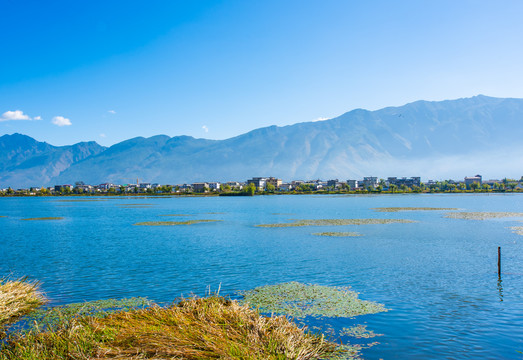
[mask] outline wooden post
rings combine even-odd
[[[501,277],[501,247],[498,247],[498,277]]]

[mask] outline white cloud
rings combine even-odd
[[[53,116],[52,123],[54,124],[61,127],[62,126],[68,126],[72,125],[71,120],[62,116],[55,116],[54,118]]]
[[[105,133],[101,133],[99,136],[103,138],[107,137],[106,136],[106,134]]]
[[[202,128],[207,134],[209,131],[208,127],[205,125],[203,125]]]
[[[114,110],[108,110],[108,113],[115,114],[116,114],[116,111]]]
[[[42,120],[42,117],[41,116],[37,116],[32,119],[34,120]]]
[[[14,111],[8,111],[4,112],[0,118],[0,121],[23,120],[32,120],[29,116],[23,113],[24,112],[20,110],[16,110]]]
[[[312,120],[313,122],[322,121],[329,120],[329,118],[324,117],[320,117],[314,120]]]

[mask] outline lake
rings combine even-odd
[[[158,302],[170,302],[179,296],[202,295],[221,286],[221,293],[237,297],[237,291],[251,289],[258,286],[294,281],[333,286],[349,286],[360,294],[360,298],[384,304],[391,311],[352,318],[310,320],[310,324],[338,329],[362,323],[370,330],[384,335],[368,340],[380,343],[362,351],[365,359],[521,359],[523,348],[523,237],[511,231],[510,226],[523,226],[523,218],[504,218],[481,220],[455,219],[444,216],[451,211],[423,211],[377,212],[374,207],[444,207],[476,212],[523,212],[523,194],[399,194],[395,195],[304,195],[237,197],[76,197],[0,198],[0,226],[3,232],[0,247],[0,275],[26,276],[42,281],[42,288],[54,305],[101,299],[143,296]],[[366,219],[370,218],[414,220],[410,223],[262,228],[254,225],[289,222],[295,219]],[[189,220],[217,220],[221,221],[175,226],[133,226],[140,221],[185,221]],[[319,232],[358,232],[358,237],[337,237],[312,235]],[[502,277],[497,274],[497,246],[502,248]],[[22,221],[22,218],[63,217],[59,220]],[[342,342],[360,340],[342,336]]]

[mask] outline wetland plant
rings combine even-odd
[[[460,210],[457,208],[446,208],[426,207],[377,207],[379,208],[374,208],[372,209],[378,212],[391,212],[410,211],[443,211]]]
[[[320,232],[318,233],[312,233],[312,235],[321,236],[341,237],[355,237],[362,236],[362,235],[356,232]]]
[[[65,218],[61,217],[37,217],[33,218],[25,218],[20,220],[27,221],[38,221],[55,220],[62,220]]]
[[[519,217],[523,217],[523,213],[515,212],[452,212],[445,214],[445,217],[455,219],[478,220],[483,220],[501,218]]]
[[[0,360],[49,359],[91,359],[95,358],[160,359],[293,359],[300,360],[326,358],[348,352],[344,348],[325,340],[323,336],[309,333],[283,316],[263,317],[255,310],[246,305],[217,296],[212,296],[205,298],[195,298],[181,301],[168,307],[153,306],[143,309],[136,309],[115,312],[103,317],[84,316],[74,317],[62,322],[52,330],[43,331],[31,330],[21,336],[12,335],[0,351]]]
[[[29,313],[46,302],[46,299],[39,289],[38,282],[33,281],[29,281],[25,278],[16,280],[0,279],[0,331],[4,326],[13,322],[22,316]]]
[[[202,220],[198,220],[176,221],[151,221],[135,223],[134,225],[139,226],[170,226],[185,225],[189,225],[201,223],[218,222],[222,220],[216,220],[204,219]]]
[[[306,220],[295,220],[290,223],[283,223],[267,224],[255,225],[258,227],[272,228],[279,227],[291,227],[314,226],[332,226],[355,225],[367,225],[382,224],[405,223],[413,223],[416,221],[401,219],[308,219]]]
[[[359,299],[358,294],[346,287],[336,287],[308,284],[304,284],[297,282],[282,283],[284,284],[262,286],[254,289],[243,292],[243,302],[257,308],[263,313],[271,313],[291,316],[295,318],[303,318],[307,316],[320,317],[351,317],[388,311],[382,304]]]

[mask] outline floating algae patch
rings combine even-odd
[[[41,308],[36,310],[24,319],[27,324],[38,324],[38,326],[47,328],[57,326],[60,322],[67,321],[78,316],[104,317],[112,313],[119,311],[127,311],[137,309],[142,309],[153,305],[153,302],[143,297],[133,297],[135,298],[113,299],[100,300],[80,303],[75,303],[47,308]]]
[[[344,328],[341,330],[340,335],[345,336],[347,336],[357,338],[372,338],[380,336],[382,336],[385,334],[378,334],[371,330],[368,330],[366,325],[363,325],[359,324],[357,325],[352,327]]]
[[[62,220],[65,218],[61,217],[37,217],[33,218],[28,218],[22,219],[20,220],[27,221],[38,221],[55,220]]]
[[[303,318],[307,316],[322,317],[350,317],[387,311],[383,304],[362,300],[358,298],[358,294],[348,288],[324,286],[294,282],[283,283],[283,284],[263,286],[247,291],[243,292],[243,302],[247,303],[251,306],[259,308],[260,312],[267,313],[272,313],[291,316],[295,318]]]
[[[520,235],[522,235],[523,237],[523,226],[515,226],[510,228],[511,229],[513,233]]]
[[[411,211],[441,211],[460,210],[457,208],[447,208],[425,207],[379,207],[377,208],[373,208],[373,210],[380,212],[392,212]]]
[[[190,225],[200,223],[217,222],[222,220],[210,220],[206,219],[204,220],[198,220],[176,221],[152,221],[135,223],[134,225],[141,226],[169,226],[186,225]]]
[[[356,232],[321,232],[319,233],[312,233],[312,235],[321,236],[341,237],[355,237],[362,236],[362,235]]]
[[[171,217],[179,217],[194,216],[194,214],[162,214],[164,215],[160,215],[158,216]]]
[[[455,219],[478,220],[484,220],[501,218],[518,217],[523,217],[523,213],[513,212],[452,212],[445,214],[445,217]]]
[[[313,226],[331,226],[354,225],[367,225],[382,224],[405,223],[413,223],[416,221],[401,219],[313,219],[311,220],[295,220],[290,223],[283,223],[267,224],[255,225],[258,227],[290,227]]]

